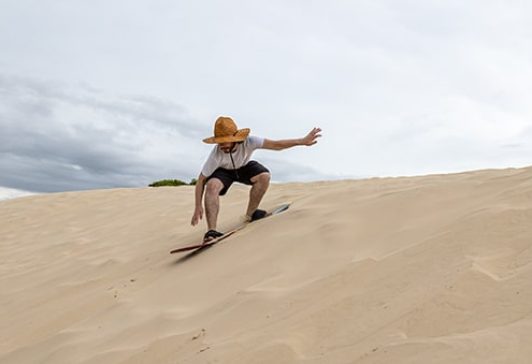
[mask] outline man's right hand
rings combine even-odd
[[[194,226],[198,224],[199,220],[201,220],[203,216],[203,209],[200,205],[199,207],[196,207],[192,218],[191,221],[191,225]]]

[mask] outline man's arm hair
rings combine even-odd
[[[207,177],[200,173],[197,180],[195,190],[195,206],[197,207],[201,207],[202,203],[204,189]]]
[[[263,145],[262,145],[261,149],[281,150],[301,145],[309,146],[313,145],[317,143],[317,138],[320,138],[321,136],[320,132],[323,131],[319,128],[313,128],[305,137],[297,139],[275,140],[264,139]]]
[[[281,150],[289,148],[300,145],[304,145],[303,144],[301,139],[296,139],[276,140],[264,139],[264,140],[263,144],[261,148],[264,149],[277,150]]]

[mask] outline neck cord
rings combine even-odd
[[[238,173],[238,172],[235,165],[232,155],[232,149],[230,152],[230,156],[232,164],[233,164],[234,170],[236,174],[237,179],[240,179]]]

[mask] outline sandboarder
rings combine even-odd
[[[204,236],[204,243],[224,235],[216,229],[219,206],[219,196],[225,195],[231,185],[235,181],[252,186],[250,193],[246,216],[249,222],[263,218],[267,212],[258,208],[260,203],[269,186],[270,180],[270,171],[257,161],[250,160],[254,150],[259,149],[281,150],[301,145],[310,146],[317,143],[317,138],[321,136],[321,128],[313,128],[305,137],[298,139],[272,140],[256,136],[250,136],[250,128],[240,129],[230,117],[221,116],[216,120],[214,128],[214,136],[204,139],[203,142],[210,144],[216,144],[205,162],[197,180],[195,191],[195,210],[190,223],[195,226],[203,216],[202,198],[205,189],[205,208],[208,230]]]

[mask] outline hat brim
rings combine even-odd
[[[204,139],[203,140],[204,143],[211,144],[217,144],[231,142],[239,142],[245,140],[248,136],[250,132],[250,128],[246,128],[244,129],[238,130],[235,134],[231,136],[215,137],[211,137]]]

